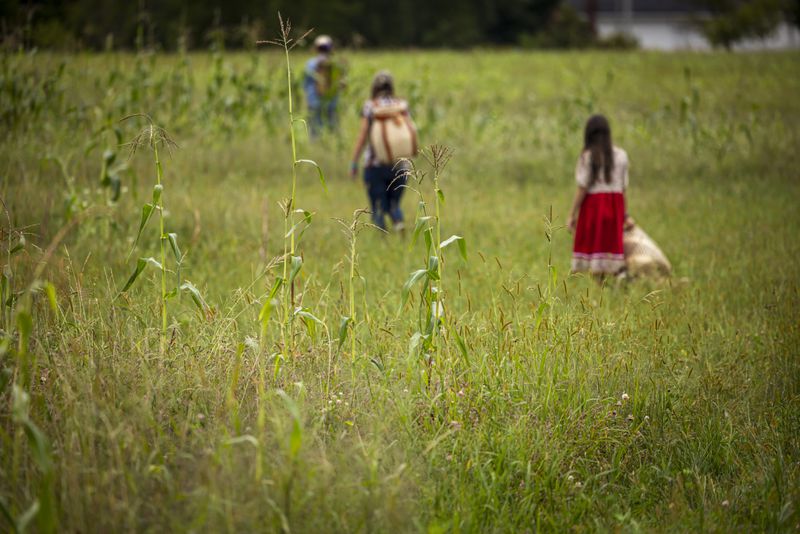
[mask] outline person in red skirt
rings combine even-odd
[[[623,244],[623,230],[627,222],[624,193],[628,185],[628,156],[624,150],[612,144],[611,130],[607,119],[601,115],[592,115],[587,122],[584,135],[584,146],[577,163],[576,172],[577,189],[567,223],[569,230],[575,234],[571,268],[573,272],[589,272],[602,279],[605,275],[615,275],[624,273],[626,267]]]

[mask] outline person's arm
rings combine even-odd
[[[625,203],[626,209],[624,217],[623,230],[628,231],[634,228],[635,224],[635,220],[628,214],[627,209],[627,192],[629,181],[629,164],[627,154],[623,152],[624,156],[623,179],[623,194],[625,198]]]
[[[350,166],[350,175],[353,179],[356,177],[358,170],[358,161],[361,154],[367,141],[367,137],[369,129],[369,122],[366,117],[362,117],[359,131],[353,153]]]
[[[569,216],[567,222],[567,226],[570,232],[574,232],[576,227],[580,208],[587,194],[587,188],[578,186],[575,194]]]

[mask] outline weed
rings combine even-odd
[[[177,233],[165,233],[163,194],[164,190],[163,179],[163,169],[159,153],[159,147],[169,151],[177,146],[164,129],[154,124],[148,115],[139,115],[147,120],[148,124],[128,145],[132,157],[140,147],[152,149],[156,172],[156,181],[152,193],[152,201],[143,206],[138,230],[128,257],[133,253],[153,213],[157,212],[159,217],[159,240],[160,262],[152,257],[143,257],[138,259],[135,269],[119,293],[126,293],[149,264],[160,271],[160,311],[161,323],[159,348],[162,356],[167,351],[167,335],[168,323],[167,302],[169,298],[178,297],[182,291],[188,292],[201,314],[205,315],[210,310],[199,291],[190,281],[182,281],[181,272],[184,256],[179,246]],[[168,270],[167,265],[167,245],[172,251],[175,263],[176,282],[174,288],[168,292],[167,287]],[[132,118],[127,116],[123,121]]]

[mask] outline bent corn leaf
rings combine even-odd
[[[191,282],[187,281],[180,286],[181,290],[188,292],[199,311],[204,314],[210,309],[208,305],[197,288]]]
[[[120,292],[120,294],[125,293],[132,285],[139,276],[144,270],[149,263],[161,271],[162,267],[158,261],[151,257],[147,258],[139,258],[135,269],[133,273],[128,280],[123,288]]]
[[[289,284],[292,284],[297,275],[301,269],[303,262],[302,257],[298,256],[292,256],[291,261],[291,267],[289,277]]]
[[[172,250],[177,262],[180,264],[182,262],[183,256],[177,242],[177,233],[168,233],[168,239]]]
[[[411,273],[408,279],[403,286],[401,296],[401,308],[405,305],[408,299],[411,288],[421,279],[428,275],[429,271],[426,269],[420,269]]]
[[[467,260],[466,249],[466,242],[464,238],[460,236],[456,235],[452,235],[452,236],[440,243],[440,249],[443,249],[449,246],[455,242],[458,246],[460,254],[465,261]]]
[[[324,188],[327,192],[327,188],[324,175],[322,170],[316,162],[312,160],[306,159],[295,160],[295,165],[301,164],[305,164],[314,166],[318,172],[319,178]]]
[[[142,206],[142,213],[140,223],[131,251],[128,256],[132,253],[136,246],[145,227],[149,221],[155,209],[155,205],[149,203]]]

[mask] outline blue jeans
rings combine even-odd
[[[364,178],[370,203],[373,224],[382,229],[386,228],[384,220],[387,214],[393,223],[403,222],[403,214],[400,207],[400,202],[405,186],[407,178],[404,169],[387,165],[367,166],[364,171]]]
[[[314,138],[319,136],[324,128],[328,128],[331,131],[335,131],[338,126],[337,108],[338,98],[334,98],[330,100],[309,99],[308,105],[309,117],[308,123],[310,136]]]

